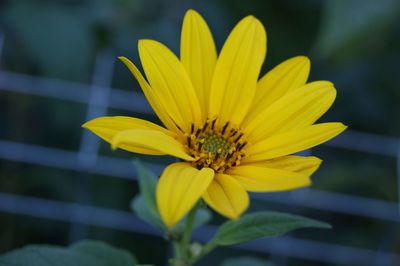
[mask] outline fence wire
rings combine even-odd
[[[47,97],[59,100],[77,102],[87,106],[86,120],[107,114],[108,108],[120,109],[148,115],[153,113],[143,95],[136,92],[128,92],[110,87],[113,75],[115,57],[109,52],[103,52],[98,55],[91,85],[33,76],[0,70],[0,91]],[[89,183],[83,183],[81,178],[76,200],[81,204],[61,202],[14,194],[0,193],[0,211],[10,213],[54,220],[71,222],[73,227],[70,234],[70,242],[85,235],[89,225],[160,236],[160,234],[139,220],[132,214],[116,210],[93,207],[85,196]],[[75,171],[85,174],[98,174],[126,179],[135,179],[135,169],[129,160],[99,155],[99,140],[87,131],[83,131],[79,150],[73,151],[22,143],[4,139],[0,141],[0,159],[41,166]],[[400,265],[400,256],[383,250],[377,251],[290,237],[280,237],[273,240],[273,246],[269,241],[261,240],[234,248],[331,263],[351,265],[383,264],[389,262],[395,265]],[[284,193],[260,194],[251,195],[257,200],[326,211],[330,212],[361,216],[370,219],[378,219],[396,223],[400,222],[399,205],[395,203],[369,198],[309,189]],[[400,193],[400,142],[398,138],[377,135],[349,130],[326,145],[340,149],[344,149],[384,156],[396,159],[399,197]],[[207,240],[216,229],[212,226],[205,226],[195,233],[196,238],[201,241]],[[160,173],[164,166],[160,164],[146,163],[155,172]],[[0,37],[0,48],[2,42]]]

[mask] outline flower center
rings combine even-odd
[[[239,129],[230,126],[229,121],[222,126],[217,125],[217,119],[208,119],[206,123],[201,127],[198,128],[192,124],[190,134],[186,134],[187,138],[187,147],[190,153],[196,160],[193,162],[194,166],[200,169],[204,167],[209,167],[220,173],[224,172],[231,167],[239,165],[241,159],[245,156],[243,148],[247,143]]]
[[[223,156],[226,156],[229,152],[230,147],[229,142],[222,137],[213,133],[211,135],[205,136],[203,145],[202,146],[202,151],[207,152],[205,153],[210,153],[213,155],[219,154]]]

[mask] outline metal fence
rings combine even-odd
[[[112,53],[102,52],[97,57],[91,85],[8,72],[4,70],[0,70],[0,91],[47,97],[56,100],[77,102],[87,106],[86,120],[107,114],[107,108],[116,108],[144,114],[153,114],[142,94],[111,88],[115,58]],[[83,129],[79,150],[72,151],[17,142],[4,139],[0,140],[0,159],[45,167],[49,167],[93,174],[98,174],[126,179],[135,179],[135,169],[129,160],[98,155],[100,139]],[[75,203],[69,203],[0,192],[0,211],[15,214],[71,222],[72,229],[69,237],[72,241],[91,225],[120,230],[156,235],[160,233],[138,219],[132,213],[116,210],[96,207]],[[238,249],[256,251],[282,257],[291,257],[337,264],[354,265],[400,265],[400,256],[382,248],[378,250],[372,250],[292,237],[279,237],[271,241],[261,239],[248,244],[234,247]],[[399,205],[381,200],[337,193],[307,189],[293,192],[251,195],[257,200],[321,210],[334,213],[360,216],[366,219],[376,219],[396,223],[400,223]],[[400,140],[396,138],[376,135],[348,130],[341,136],[326,144],[335,148],[353,150],[397,159],[397,178],[400,185]],[[199,241],[205,241],[215,232],[215,226],[204,226],[194,234]],[[156,164],[146,164],[160,174],[164,165]],[[278,260],[280,265],[285,265],[285,260]],[[2,42],[0,37],[0,57]],[[86,195],[83,189],[80,196]]]

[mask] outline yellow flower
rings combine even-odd
[[[173,227],[193,206],[201,198],[214,210],[230,219],[236,219],[245,211],[249,203],[248,191],[253,192],[283,191],[311,185],[310,176],[319,167],[321,160],[313,156],[304,157],[293,154],[320,144],[341,133],[346,127],[340,122],[313,124],[331,107],[336,95],[334,85],[326,80],[307,83],[310,66],[308,58],[301,56],[292,58],[282,63],[258,80],[260,70],[266,55],[266,32],[259,20],[252,16],[243,18],[231,32],[218,57],[212,35],[201,15],[190,9],[184,17],[181,39],[181,54],[179,60],[165,45],[153,40],[140,40],[138,45],[140,58],[147,81],[133,63],[124,57],[119,57],[136,78],[149,102],[165,128],[144,120],[128,117],[99,117],[83,125],[116,148],[120,148],[131,152],[154,155],[172,155],[185,161],[169,165],[162,174],[157,186],[157,202],[161,217],[168,227]]]

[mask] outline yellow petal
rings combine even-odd
[[[253,119],[249,119],[242,125],[245,133],[253,142],[257,142],[272,135],[310,125],[314,123],[319,118],[330,108],[336,96],[336,91],[331,82],[323,81],[318,81],[307,84],[302,87],[291,92],[282,97],[260,113],[254,115]]]
[[[249,109],[255,94],[260,69],[266,54],[266,33],[264,27],[257,19],[252,16],[248,16],[240,21],[232,31],[224,45],[217,61],[211,86],[210,99],[210,117],[214,117],[219,116],[222,124],[229,121],[236,126],[240,124]]]
[[[240,183],[230,176],[225,174],[216,174],[214,179],[205,193],[204,192],[203,198],[207,204],[217,212],[226,217],[232,219],[237,219],[247,208],[249,204],[249,197],[247,193]]]
[[[161,216],[165,224],[170,228],[171,228],[184,217],[184,216],[195,204],[206,190],[212,181],[215,172],[209,168],[204,168],[200,170],[193,168],[189,163],[175,163],[168,166],[163,172],[157,185],[156,196],[158,208]]]
[[[110,144],[116,135],[123,131],[137,129],[145,129],[162,132],[164,134],[174,138],[176,137],[176,134],[168,130],[148,121],[136,118],[131,117],[117,116],[111,117],[99,117],[85,123],[82,127],[86,128],[90,130],[95,134]],[[133,152],[141,153],[145,154],[158,155],[165,154],[157,150],[149,148],[139,148],[137,147],[135,148],[129,145],[124,145],[120,148]]]
[[[289,92],[305,84],[308,78],[310,70],[310,60],[304,56],[298,56],[289,59],[280,64],[264,75],[259,81],[257,86],[256,95],[252,104],[252,107],[247,116],[251,116],[263,110],[284,95]]]
[[[217,53],[212,35],[204,19],[194,10],[189,10],[186,14],[183,23],[181,38],[181,61],[191,79],[201,105],[203,115],[205,115],[208,110],[208,105],[210,90],[210,86],[217,58]]]
[[[163,101],[160,100],[154,91],[147,82],[141,73],[133,63],[128,59],[124,57],[118,57],[126,66],[131,72],[137,80],[150,105],[163,124],[169,129],[175,132],[180,132],[175,125],[173,119],[169,116],[165,106],[163,106]]]
[[[158,42],[150,40],[141,40],[139,43],[139,53],[142,64],[147,77],[152,87],[162,101],[168,112],[168,113],[185,132],[190,132],[191,122],[200,125],[202,120],[202,116],[200,106],[192,84],[183,66],[176,56],[165,46]]]
[[[241,183],[246,190],[254,192],[261,192],[284,191],[298,188],[308,186],[311,184],[310,175],[317,169],[321,162],[318,158],[314,157],[286,156],[281,158],[238,166],[230,169],[228,173]]]
[[[248,156],[242,160],[242,163],[266,160],[278,157],[295,153],[315,146],[327,141],[336,136],[347,128],[341,123],[331,122],[333,123],[325,123],[313,125],[276,135],[274,135],[267,139],[256,143],[251,143],[246,150]]]
[[[265,166],[270,168],[281,169],[285,170],[299,173],[307,175],[311,175],[318,169],[322,162],[322,160],[316,157],[312,156],[306,156],[308,157],[292,155],[290,156],[285,156],[269,160],[251,164],[261,164]]]
[[[147,149],[156,151],[162,154],[166,154],[174,156],[185,160],[190,161],[195,160],[190,156],[188,155],[186,149],[183,144],[178,141],[170,136],[160,131],[147,129],[135,129],[129,130],[122,131],[115,135],[111,142],[112,147],[113,149],[118,148],[124,149],[129,151],[140,152],[136,150]]]

